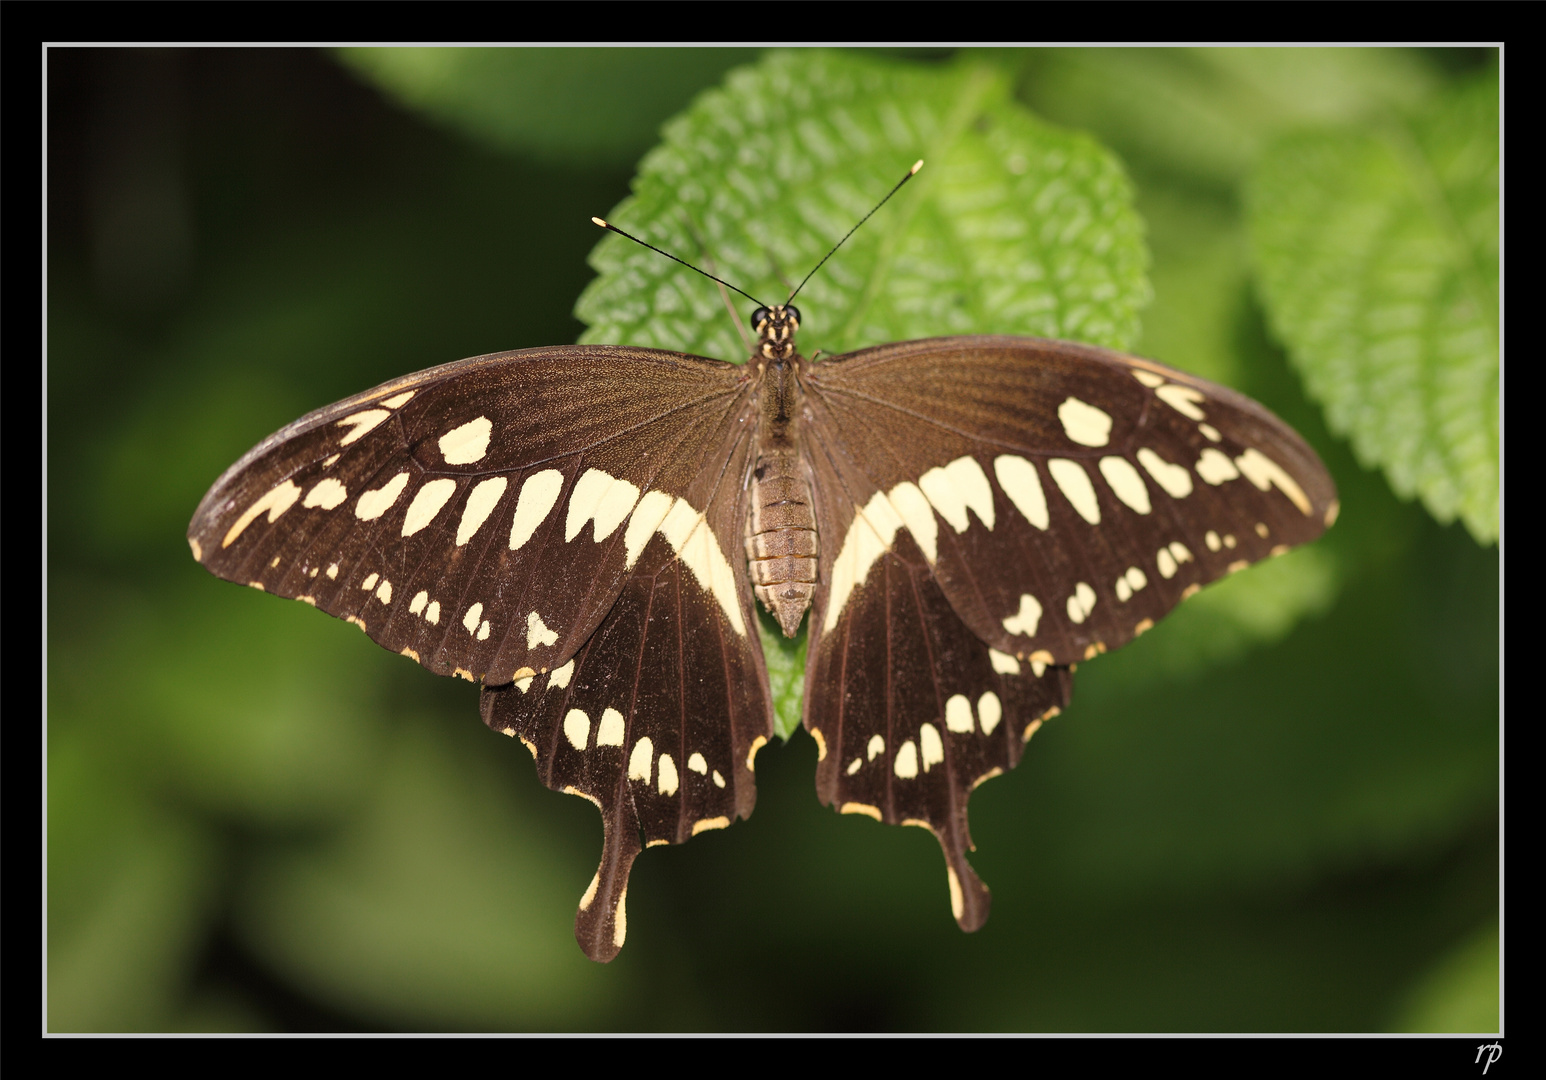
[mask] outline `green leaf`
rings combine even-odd
[[[801,293],[803,352],[837,353],[884,342],[960,333],[1035,334],[1125,348],[1138,336],[1138,313],[1149,297],[1140,222],[1132,208],[1130,186],[1115,159],[1090,138],[1050,128],[1010,100],[1008,82],[993,69],[971,66],[930,68],[819,51],[775,54],[757,66],[739,70],[665,127],[664,142],[643,160],[629,197],[608,216],[615,224],[773,304],[779,302],[921,157],[927,167],[828,262]],[[581,340],[666,348],[736,360],[748,355],[712,282],[620,237],[610,234],[599,243],[590,260],[600,274],[577,303],[576,315],[591,326]],[[743,319],[750,303],[738,297],[733,304]]]
[[[1312,132],[1284,139],[1266,155],[1248,190],[1248,210],[1253,251],[1267,314],[1335,431],[1348,437],[1363,464],[1381,469],[1401,497],[1417,496],[1441,523],[1460,517],[1479,543],[1495,541],[1499,529],[1498,88],[1495,70],[1411,120],[1366,130]]]
[[[480,48],[351,48],[338,50],[338,58],[357,75],[402,102],[475,141],[505,150],[567,164],[626,166],[653,143],[660,124],[683,106],[695,91],[718,80],[726,70],[755,56],[754,49]]]
[[[1091,139],[1047,126],[1009,99],[1006,79],[978,65],[934,69],[810,51],[774,54],[754,67],[739,70],[666,126],[664,142],[643,161],[629,197],[609,214],[610,221],[772,303],[784,301],[791,289],[921,156],[927,167],[813,276],[802,293],[802,352],[834,354],[884,342],[960,333],[1026,334],[1128,347],[1139,331],[1138,313],[1149,297],[1141,223],[1132,207],[1131,188],[1115,159]],[[577,303],[576,315],[591,326],[581,341],[621,343],[741,360],[748,354],[713,282],[615,234],[599,242],[590,260],[599,273]],[[780,736],[786,738],[800,722],[804,646],[762,628]]]

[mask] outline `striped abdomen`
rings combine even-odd
[[[759,460],[754,475],[746,540],[749,569],[756,596],[774,614],[787,636],[794,637],[816,587],[818,542],[808,484],[799,472],[797,455],[790,453],[766,454]]]

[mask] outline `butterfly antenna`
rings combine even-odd
[[[624,237],[672,260],[742,295],[760,307],[766,306],[759,300],[734,285],[687,262],[624,231],[601,218],[593,216],[591,219],[594,224]]]
[[[923,167],[924,162],[920,158],[881,201],[856,224],[849,231],[827,254],[796,288],[785,302],[786,307],[822,265],[876,212],[909,180]]]

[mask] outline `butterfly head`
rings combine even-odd
[[[770,307],[760,306],[751,314],[752,323],[758,335],[757,356],[764,359],[775,360],[791,357],[795,354],[794,335],[799,327],[800,315],[799,310],[791,304]]]

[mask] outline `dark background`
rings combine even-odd
[[[963,937],[950,919],[936,846],[926,834],[833,815],[813,798],[814,747],[803,733],[759,756],[757,815],[732,829],[640,858],[629,895],[629,946],[612,966],[588,964],[569,927],[600,844],[593,810],[540,788],[523,750],[478,723],[475,690],[402,663],[322,614],[215,582],[189,559],[182,531],[207,484],[259,438],[307,411],[399,374],[477,353],[573,341],[597,215],[619,202],[656,126],[752,51],[627,55],[591,93],[638,109],[586,143],[535,132],[526,144],[492,149],[396,105],[321,51],[51,49],[48,63],[48,1005],[51,1030],[761,1030],[1354,1031],[1495,1028],[1498,891],[1498,553],[1397,498],[1328,434],[1266,330],[1239,253],[1239,162],[1201,158],[1134,121],[1134,102],[1077,93],[1094,79],[1140,96],[1146,80],[1228,79],[1228,65],[1169,53],[989,54],[1014,75],[1020,98],[1050,120],[1091,131],[1124,157],[1151,231],[1156,297],[1139,350],[1183,365],[1188,347],[1242,357],[1238,383],[1302,427],[1337,476],[1346,512],[1326,543],[1338,585],[1324,610],[1208,664],[1166,671],[1163,638],[1083,667],[1071,710],[1039,733],[1020,770],[974,797],[975,865],[996,894],[985,930]],[[1491,62],[1485,50],[1402,53],[1399,75],[1418,97]],[[1232,120],[1265,138],[1285,121],[1270,102]]]

